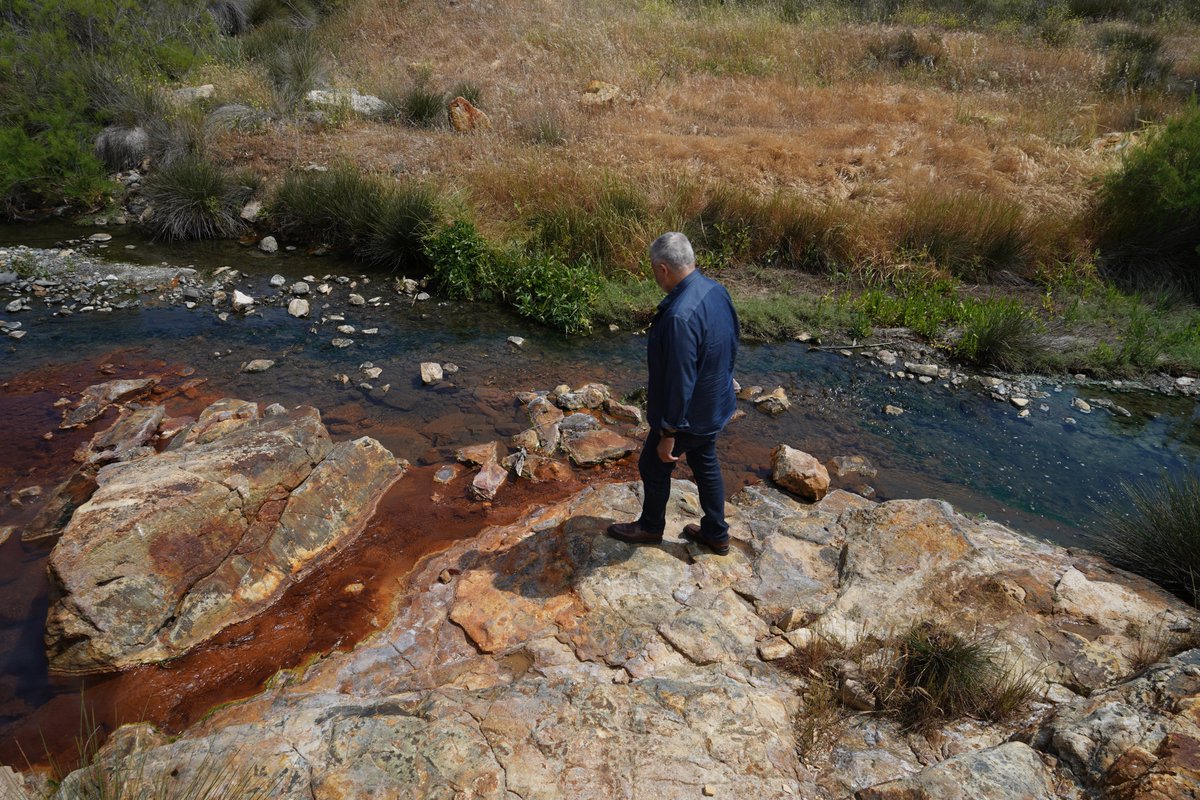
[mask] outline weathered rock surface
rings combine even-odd
[[[52,668],[63,671],[100,671],[162,660],[181,654],[236,621],[247,618],[273,601],[288,584],[358,532],[372,513],[377,500],[400,474],[396,459],[372,438],[333,445],[315,409],[304,407],[260,418],[255,404],[225,399],[208,408],[191,429],[178,435],[168,451],[105,466],[96,475],[96,492],[75,510],[48,562],[58,595],[48,613],[46,639]]]
[[[177,741],[148,747],[143,759],[158,775],[213,749],[256,763],[255,781],[277,781],[276,797],[312,800],[374,796],[505,798],[614,797],[653,800],[713,795],[743,798],[1080,798],[1092,796],[1153,798],[1186,797],[1193,780],[1200,651],[1193,651],[1120,686],[1144,654],[1145,638],[1109,610],[1123,608],[1178,632],[1200,625],[1197,612],[1142,581],[1090,558],[1020,536],[994,523],[974,521],[935,501],[895,501],[880,505],[838,490],[809,506],[767,486],[749,487],[736,496],[729,510],[733,548],[727,557],[714,556],[676,538],[683,524],[696,520],[695,486],[676,481],[668,512],[667,536],[660,547],[626,545],[603,535],[608,523],[633,519],[641,508],[637,483],[594,487],[507,526],[490,528],[422,562],[385,628],[351,652],[334,654],[252,699],[220,710]],[[999,725],[964,719],[920,737],[873,713],[847,719],[824,748],[799,757],[794,719],[806,712],[801,679],[762,661],[785,649],[770,627],[786,620],[789,644],[899,630],[931,618],[993,639],[1013,669],[1030,669],[1046,687],[1021,719]]]
[[[80,399],[74,407],[64,412],[63,420],[59,427],[65,429],[83,426],[99,418],[109,406],[144,395],[158,383],[156,376],[142,379],[118,380],[90,386],[84,390]]]

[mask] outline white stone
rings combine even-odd
[[[525,343],[525,338],[518,336],[511,336],[507,338],[507,341],[517,347],[522,347]]]
[[[240,212],[240,217],[247,222],[254,222],[258,217],[262,209],[262,202],[255,200],[246,204]]]
[[[348,300],[349,304],[355,306],[361,306],[365,305],[366,301],[361,295],[357,294],[350,294]]]
[[[336,338],[331,341],[331,343],[334,347],[341,348],[345,348],[350,346],[354,343],[352,339],[340,338]]]
[[[916,375],[934,378],[939,377],[939,367],[935,364],[925,364],[905,362],[904,366],[907,371]]]
[[[335,110],[344,108],[365,116],[385,116],[393,113],[392,107],[387,103],[376,96],[360,94],[356,89],[348,89],[316,90],[309,91],[306,95],[306,100],[313,105]]]
[[[420,365],[420,374],[423,382],[427,385],[441,381],[444,377],[441,365],[435,362],[422,362]]]
[[[884,407],[884,411],[887,415],[892,416],[899,416],[905,413],[904,409],[897,406],[891,405],[889,404]]]
[[[265,253],[274,253],[278,251],[279,247],[276,239],[272,236],[266,236],[257,244],[260,250]]]
[[[105,233],[96,233],[88,236],[88,241],[93,242],[108,242],[112,240],[112,235]]]
[[[1086,401],[1079,397],[1072,399],[1072,406],[1083,414],[1091,414],[1091,405]]]
[[[264,372],[274,366],[275,361],[267,359],[254,359],[242,365],[241,371],[247,373],[253,373]]]
[[[245,310],[253,306],[255,302],[254,298],[244,293],[239,290],[235,290],[233,295],[232,305],[235,310],[240,311]]]
[[[292,299],[289,303],[288,308],[288,313],[292,316],[298,318],[308,317],[310,310],[310,305],[308,301],[302,298],[297,298]]]
[[[337,332],[347,335],[351,335],[356,333],[356,328],[351,325],[340,325],[336,327]]]
[[[1008,399],[1012,405],[1019,409],[1024,409],[1028,407],[1030,403],[1029,398],[1013,396]]]
[[[276,274],[270,278],[269,285],[274,288],[278,288],[283,286],[286,282],[286,278],[282,275]]]

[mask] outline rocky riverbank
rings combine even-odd
[[[97,766],[150,780],[169,773],[183,786],[219,760],[245,786],[282,798],[352,798],[392,792],[404,797],[853,798],[1157,798],[1189,796],[1199,778],[1200,724],[1193,712],[1200,692],[1200,649],[1159,661],[1195,638],[1200,614],[1145,582],[1088,555],[1036,542],[997,524],[968,519],[937,500],[904,500],[879,504],[838,490],[809,505],[767,485],[746,488],[730,502],[734,551],[722,559],[676,538],[675,533],[699,514],[694,485],[674,483],[667,539],[661,547],[632,547],[604,536],[605,525],[637,515],[638,484],[602,483],[425,559],[408,578],[388,624],[357,647],[279,676],[260,696],[218,710],[175,742],[144,726],[124,727],[108,743]],[[988,645],[1030,688],[1017,709],[997,720],[974,714],[915,731],[887,713],[881,696],[855,696],[852,667],[839,667],[840,708],[816,747],[801,739],[821,675],[795,668],[796,658],[830,646],[846,649],[927,622]],[[69,776],[55,796],[65,798],[88,777],[86,771]]]

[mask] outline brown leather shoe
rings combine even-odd
[[[689,524],[684,527],[682,534],[684,538],[690,541],[710,550],[718,555],[727,555],[730,550],[728,543],[715,543],[702,536],[700,526],[696,524]]]
[[[662,532],[655,532],[644,530],[637,521],[628,523],[616,523],[609,526],[606,531],[608,536],[618,540],[633,544],[658,544],[662,542],[663,536]]]

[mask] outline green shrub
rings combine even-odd
[[[924,253],[939,265],[960,277],[989,278],[1000,270],[1017,270],[1026,266],[1033,247],[1033,238],[1019,203],[991,196],[964,193],[949,195],[935,191],[928,191],[915,197],[903,212],[899,225],[898,238],[902,248],[915,253]]]
[[[1111,516],[1107,531],[1098,536],[1099,549],[1113,564],[1145,577],[1196,606],[1200,606],[1200,478],[1193,474],[1163,479],[1153,484],[1125,487],[1133,504],[1133,512],[1127,516]]]
[[[155,239],[186,240],[224,238],[234,237],[244,231],[246,226],[240,217],[240,210],[254,190],[210,162],[195,158],[186,158],[159,169],[146,181],[144,192],[154,211],[147,224]]]
[[[296,26],[294,21],[283,18],[273,18],[244,37],[243,52],[253,62],[258,64],[265,70],[274,92],[276,104],[281,112],[289,112],[296,109],[306,94],[324,83],[327,67],[325,54],[315,34],[308,28]]]
[[[857,309],[875,324],[881,327],[907,327],[930,341],[939,338],[947,327],[959,323],[964,317],[964,305],[951,281],[942,280],[905,283],[893,283],[885,287],[867,289],[860,295],[855,304]]]
[[[507,254],[498,264],[498,281],[503,299],[514,307],[520,314],[568,334],[583,334],[592,330],[591,310],[598,288],[598,276],[590,261],[586,258],[573,262],[568,262],[551,253],[535,251],[531,253],[515,252]]]
[[[1194,104],[1161,128],[1148,135],[1145,142],[1129,150],[1120,168],[1106,180],[1092,213],[1092,217],[1106,272],[1126,285],[1134,287],[1176,285],[1196,299],[1200,299],[1200,122],[1200,107]]]
[[[87,205],[100,201],[107,188],[104,165],[91,153],[93,139],[106,122],[104,76],[127,75],[140,84],[179,74],[208,50],[217,36],[216,24],[202,5],[178,0],[48,0],[6,4],[0,14],[4,24],[0,28],[0,202],[9,214],[67,201]]]
[[[1172,60],[1163,54],[1163,37],[1156,32],[1125,26],[1104,28],[1099,35],[1098,42],[1101,49],[1108,53],[1108,59],[1101,78],[1101,87],[1107,91],[1133,91],[1162,86],[1169,78],[1173,64]]]
[[[927,727],[934,723],[976,713],[985,706],[1000,676],[992,651],[981,642],[969,640],[931,623],[924,623],[914,627],[898,640],[897,680],[900,695],[894,701],[905,724],[914,728]]]
[[[1048,352],[1037,322],[1018,300],[986,300],[969,306],[966,310],[964,330],[954,349],[957,356],[968,363],[980,367],[990,367],[1013,372],[1039,369],[1046,364]]]
[[[470,222],[457,220],[451,224],[430,234],[425,241],[425,253],[432,269],[435,284],[442,293],[453,299],[474,301],[496,299],[498,286],[496,273],[497,258],[493,250]]]

